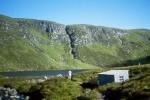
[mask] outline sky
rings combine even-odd
[[[146,28],[150,29],[150,0],[0,0],[0,14],[6,15],[11,17],[20,18],[25,18],[36,19],[53,21],[64,24],[90,24],[94,25],[103,26],[113,27],[129,29],[134,28]]]

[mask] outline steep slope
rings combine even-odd
[[[68,36],[65,31],[65,25],[59,24],[54,22],[26,19],[15,19],[5,16],[1,16],[0,19],[0,69],[3,70],[38,70],[51,69],[55,69],[60,68],[58,69],[75,68],[88,68],[92,67],[93,69],[93,66],[83,63],[77,59],[73,59],[71,54],[70,53],[69,39]]]
[[[69,36],[71,40],[72,54],[75,56],[73,57],[79,59],[84,62],[88,62],[91,64],[93,64],[99,66],[111,66],[115,65],[116,66],[120,66],[121,64],[128,65],[127,62],[131,61],[130,62],[130,64],[136,64],[142,60],[141,58],[147,57],[149,60],[150,50],[150,30],[141,29],[131,30],[125,30],[100,26],[96,26],[79,24],[80,25],[70,25],[66,26],[66,31]],[[136,60],[139,59],[138,62],[135,63],[134,60]],[[146,62],[148,63],[150,60]]]
[[[129,30],[125,30],[100,26],[86,25],[82,24],[72,25],[65,25],[54,22],[41,20],[27,19],[12,18],[4,15],[0,15],[0,70],[37,70],[56,69],[60,69],[83,68],[97,68],[94,66],[118,66],[123,65],[136,64],[140,62],[143,63],[149,63],[150,49],[150,30],[142,29]]]

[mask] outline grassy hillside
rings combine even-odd
[[[67,25],[67,26],[55,22],[39,20],[29,19],[21,19],[13,18],[1,15],[0,16],[0,71],[31,70],[37,70],[60,69],[66,69],[97,68],[96,66],[100,67],[105,66],[115,66],[134,65],[139,63],[143,64],[145,63],[149,63],[150,53],[150,30],[142,29],[125,30],[121,29],[98,26],[80,24],[74,25]]]
[[[109,45],[109,46],[99,43],[90,44],[85,46],[78,46],[77,48],[77,52],[80,60],[84,62],[88,62],[91,64],[93,64],[99,66],[118,66],[131,65],[135,65],[139,63],[150,63],[149,61],[150,61],[149,57],[150,53],[150,41],[149,39],[150,35],[150,31],[148,30],[129,30],[129,34],[126,34],[122,36],[120,36],[120,41],[121,39],[122,43],[121,45],[115,44]],[[112,43],[111,41],[110,43]]]
[[[80,60],[74,59],[73,59],[71,54],[70,53],[69,43],[65,40],[61,40],[61,37],[63,37],[63,33],[60,34],[60,37],[54,34],[50,34],[37,27],[41,27],[39,25],[40,21],[23,19],[13,19],[9,17],[5,16],[1,16],[0,19],[1,24],[0,25],[0,69],[1,71],[26,70],[39,70],[60,69],[67,69],[78,68],[76,69],[85,68],[96,68],[95,66],[81,62]],[[46,22],[49,23],[53,25],[53,22]],[[50,38],[49,34],[50,35],[52,36]],[[56,39],[59,38],[59,40]]]
[[[111,99],[116,100],[149,100],[150,98],[150,82],[149,84],[150,76],[150,66],[149,64],[147,65],[142,65],[138,67],[133,66],[132,68],[128,67],[130,68],[124,68],[126,69],[130,69],[130,74],[129,72],[130,78],[130,80],[121,84],[113,83],[108,84],[103,86],[100,86],[98,90],[102,93],[105,94],[107,93],[108,94],[106,98],[108,99],[106,100],[113,100]],[[108,93],[109,91],[109,95]]]
[[[10,78],[0,77],[0,86],[2,86],[14,88],[20,93],[22,93],[29,96],[31,100],[40,100],[45,97],[45,100],[72,100],[97,100],[101,94],[106,95],[107,93],[107,97],[104,97],[108,100],[149,100],[150,98],[150,90],[149,92],[150,86],[149,82],[150,78],[150,64],[145,64],[147,65],[141,65],[125,67],[121,67],[111,68],[112,69],[129,69],[130,80],[125,82],[121,84],[117,83],[111,83],[101,86],[96,87],[90,90],[90,86],[92,86],[92,84],[85,88],[81,87],[83,83],[87,83],[92,80],[96,79],[98,73],[101,72],[102,70],[90,70],[86,72],[84,72],[74,75],[73,76],[72,80],[68,80],[66,77],[62,78],[58,77],[48,79],[48,80],[41,83],[38,83],[39,78],[25,77],[24,78],[20,77],[16,77]],[[110,70],[107,68],[102,71],[107,70]]]

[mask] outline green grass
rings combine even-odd
[[[134,60],[140,59],[150,55],[150,46],[149,48],[150,42],[149,43],[150,34],[149,36],[150,30],[143,29],[127,30],[123,30],[115,29],[116,30],[120,31],[124,31],[129,34],[120,35],[122,36],[117,36],[112,32],[114,29],[100,26],[101,27],[89,25],[83,25],[78,24],[74,25],[67,26],[67,27],[69,31],[69,34],[71,34],[71,30],[73,30],[72,35],[74,38],[77,45],[75,46],[77,53],[77,58],[83,62],[98,66],[121,66],[128,65],[127,62],[132,60],[133,63],[135,64],[133,60]],[[90,42],[85,45],[81,44],[80,45],[80,41],[84,41],[86,38],[86,34],[88,37],[90,41],[91,38],[92,42],[90,44]],[[95,33],[93,33],[89,31],[93,31]],[[104,33],[101,32],[103,31]]]
[[[123,44],[121,46],[116,44],[113,44],[109,46],[104,45],[100,43],[92,44],[84,46],[79,46],[78,45],[77,50],[79,57],[79,59],[84,62],[87,62],[94,65],[101,66],[108,66],[117,65],[117,63],[120,67],[120,64],[122,64],[129,60],[135,60],[143,58],[150,55],[150,46],[149,48],[150,42],[148,42],[147,38],[150,37],[148,34],[149,34],[149,31],[145,33],[142,33],[142,31],[139,31],[139,32],[127,34],[121,37],[122,41],[123,39]],[[148,37],[145,37],[146,36]],[[140,63],[140,60],[139,61]],[[122,66],[124,65],[121,65]]]
[[[33,78],[35,79],[31,78],[9,78],[9,79],[1,77],[0,80],[0,86],[5,86],[9,87],[14,88],[20,93],[22,93],[26,95],[29,95],[31,99],[41,100],[42,98],[46,100],[74,100],[79,96],[81,95],[80,86],[77,84],[67,79],[63,78],[52,78],[42,83],[29,83],[29,80],[32,81],[37,79]]]
[[[23,93],[30,96],[33,100],[34,99],[38,100],[44,98],[47,100],[81,100],[79,99],[88,100],[97,100],[97,94],[100,93],[105,93],[106,91],[110,91],[111,95],[108,100],[113,100],[111,99],[120,100],[148,100],[150,97],[150,91],[149,93],[150,86],[149,82],[150,78],[150,64],[145,64],[147,65],[139,65],[126,67],[122,67],[110,68],[113,69],[129,69],[130,80],[125,82],[121,84],[119,83],[110,83],[99,87],[92,90],[89,89],[85,89],[81,88],[80,84],[85,83],[91,80],[96,79],[98,73],[102,71],[109,70],[107,66],[105,69],[93,70],[91,70],[77,74],[73,75],[72,80],[69,80],[64,77],[65,78],[51,78],[44,82],[40,83],[32,83],[32,82],[40,78],[27,77],[21,78],[23,77],[6,78],[1,76],[0,79],[0,86],[9,86],[9,87],[17,89],[18,93]]]
[[[129,69],[130,71],[129,76],[130,74],[130,80],[126,82],[122,83],[124,84],[111,83],[106,85],[100,86],[99,87],[99,92],[104,93],[109,91],[110,92],[110,96],[108,96],[108,100],[114,99],[119,100],[146,100],[150,99],[150,90],[149,92],[150,86],[149,82],[150,78],[150,67],[148,63],[147,65],[135,66],[126,68],[126,67],[120,69]],[[116,68],[119,69],[121,68]]]
[[[101,66],[99,67],[104,66],[110,65],[115,63],[119,63],[119,57],[117,56],[117,52],[115,47],[110,47],[108,48],[99,44],[94,44],[96,45],[92,45],[80,47],[78,48],[79,58],[79,59],[84,62],[88,62],[94,65]]]
[[[104,66],[122,66],[132,64],[137,64],[137,62],[142,62],[149,63],[148,60],[150,59],[144,59],[144,57],[148,57],[150,54],[150,30],[143,29],[129,30],[125,30],[130,34],[126,34],[121,36],[116,36],[113,32],[114,30],[121,31],[126,31],[121,29],[109,28],[100,26],[86,25],[76,24],[78,25],[67,25],[66,27],[71,33],[73,30],[74,38],[76,39],[74,44],[77,54],[77,59],[74,59],[72,53],[71,55],[70,41],[65,40],[62,39],[64,35],[69,40],[66,33],[49,33],[43,30],[42,29],[41,25],[43,21],[36,20],[30,19],[16,19],[2,15],[0,15],[0,19],[4,24],[0,25],[0,70],[3,71],[31,70],[38,70],[61,69],[85,69],[90,68],[88,69],[96,68]],[[48,24],[56,26],[61,25],[54,22],[47,21]],[[88,44],[80,44],[80,42],[85,40],[87,38]],[[50,35],[54,36],[54,39],[52,39]],[[120,43],[121,39],[123,42],[122,44]]]
[[[74,99],[79,96],[80,96],[81,93],[80,88],[78,85],[71,81],[61,78],[60,79],[58,78],[54,78],[56,79],[51,79],[47,81],[42,84],[41,94],[43,95],[46,100],[70,100]]]
[[[1,39],[0,44],[0,53],[1,51],[0,58],[0,70],[3,71],[9,71],[28,70],[40,70],[59,69],[79,69],[96,68],[96,66],[95,66],[81,62],[80,60],[74,59],[73,59],[71,54],[70,53],[70,49],[67,43],[64,42],[60,44],[54,41],[49,39],[48,34],[42,31],[40,31],[31,26],[27,26],[23,29],[19,27],[14,27],[13,29],[5,31],[7,30],[3,29],[5,30],[0,29],[0,35]],[[18,21],[22,21],[23,24],[24,23],[32,24],[33,23],[32,20],[24,20],[23,22],[22,19],[19,20],[14,20],[10,18],[8,21],[7,18],[6,18],[5,22],[6,20],[10,24],[16,24],[17,22]],[[19,30],[23,30],[20,34],[20,31]],[[25,32],[27,34],[22,34]],[[25,35],[25,39],[24,37]]]

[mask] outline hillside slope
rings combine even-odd
[[[105,99],[110,100],[149,100],[150,98],[150,82],[149,84],[150,76],[150,64],[144,64],[146,65],[136,66],[131,66],[127,68],[124,68],[129,70],[130,79],[127,81],[121,84],[115,83],[111,83],[101,86],[99,86],[99,92],[104,94],[105,95]]]
[[[27,19],[12,18],[4,15],[0,15],[0,70],[37,70],[56,69],[60,69],[83,68],[96,68],[96,66],[111,66],[115,65],[116,66],[132,64],[137,64],[138,62],[145,63],[149,63],[150,49],[150,30],[142,29],[125,30],[100,26],[86,25],[82,24],[74,25],[65,25],[54,22],[41,20]]]
[[[118,29],[114,28],[103,27],[101,26],[83,25],[79,24],[81,25],[71,25],[67,26],[67,32],[69,35],[72,41],[73,41],[72,44],[73,49],[72,50],[75,58],[77,58],[84,62],[89,62],[92,64],[99,66],[106,66],[122,64],[122,63],[129,62],[128,60],[134,64],[134,61],[130,61],[133,60],[141,59],[137,62],[136,60],[136,64],[146,57],[149,59],[150,51],[150,30],[143,29],[125,30]]]
[[[65,25],[59,24],[54,22],[26,19],[15,19],[5,16],[0,16],[0,70],[34,70],[57,69],[84,68],[91,68],[95,67],[89,64],[83,63],[80,60],[74,59],[70,53],[69,39],[67,34],[65,32]]]

